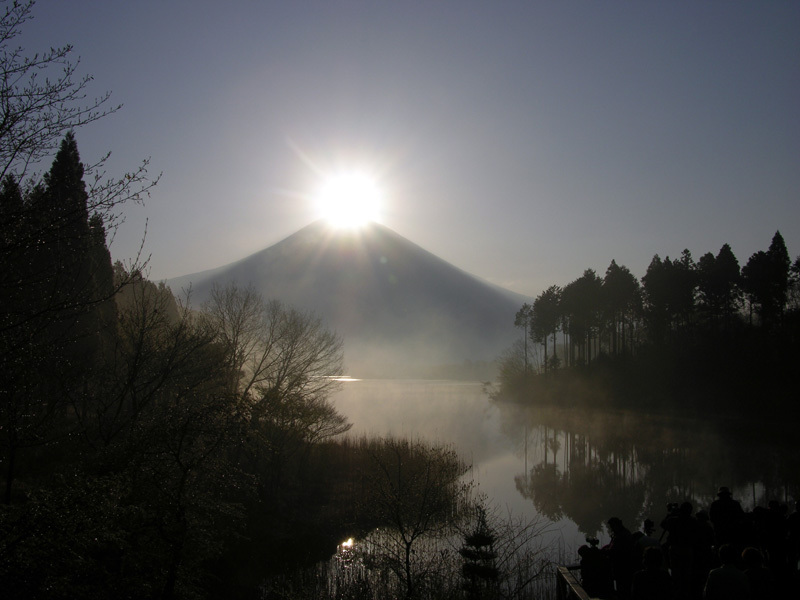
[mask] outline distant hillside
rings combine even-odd
[[[235,281],[242,286],[251,284],[267,298],[275,298],[300,309],[314,311],[344,338],[346,365],[353,376],[419,374],[432,365],[457,364],[467,361],[492,361],[520,334],[513,328],[514,315],[524,301],[524,297],[480,280],[448,263],[382,225],[373,224],[357,231],[334,230],[322,222],[315,222],[276,244],[230,265],[169,280],[168,284],[177,295],[191,284],[193,306],[207,299],[211,286]]]

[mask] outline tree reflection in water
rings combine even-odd
[[[772,499],[788,502],[800,498],[800,454],[794,452],[791,424],[759,424],[755,421],[746,423],[720,420],[716,422],[605,411],[594,412],[552,409],[529,409],[499,404],[503,430],[525,454],[526,471],[515,477],[516,488],[524,498],[531,500],[537,512],[556,522],[566,518],[574,522],[582,534],[596,536],[609,516],[619,516],[631,530],[637,529],[645,518],[651,518],[658,524],[665,515],[667,503],[689,500],[698,508],[709,507],[719,486],[732,487],[745,507],[764,506]]]

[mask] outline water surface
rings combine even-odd
[[[610,411],[546,410],[503,406],[492,403],[480,382],[413,380],[354,380],[345,382],[333,400],[338,409],[353,422],[353,434],[395,435],[420,438],[453,445],[473,467],[471,476],[493,503],[517,515],[548,520],[552,524],[549,542],[571,556],[587,535],[599,536],[602,543],[608,539],[603,525],[610,516],[619,516],[632,531],[639,528],[644,517],[659,523],[666,513],[666,503],[690,500],[699,509],[708,507],[720,486],[729,486],[746,510],[775,498],[792,506],[800,491],[800,453],[796,452],[796,432],[791,423],[766,426],[754,420],[744,423],[718,419],[669,418]]]

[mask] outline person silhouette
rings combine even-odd
[[[764,564],[763,555],[759,549],[752,547],[747,547],[742,554],[742,558],[745,568],[744,572],[748,580],[751,596],[751,600],[770,600],[776,597],[777,591],[777,585],[773,574]]]
[[[642,564],[643,568],[635,573],[632,581],[631,600],[672,600],[675,596],[674,584],[669,573],[663,566],[663,553],[660,547],[654,546],[648,546],[644,551]]]
[[[719,547],[726,544],[737,542],[740,535],[740,530],[744,517],[744,512],[739,502],[733,499],[729,488],[724,486],[719,488],[717,495],[717,499],[712,502],[709,508],[709,517],[714,527],[716,536],[716,540]]]
[[[720,547],[718,552],[721,566],[710,571],[706,581],[703,596],[704,600],[749,600],[750,594],[749,582],[747,576],[736,566],[739,556],[737,549],[732,544],[725,544]]]
[[[663,522],[662,526],[668,534],[667,542],[669,563],[671,574],[675,584],[676,593],[679,598],[690,598],[693,579],[693,571],[695,564],[695,550],[697,543],[699,526],[693,514],[693,505],[687,501],[681,504],[677,509],[671,512]]]
[[[605,547],[611,561],[618,596],[624,600],[630,597],[632,577],[637,567],[634,541],[631,533],[624,525],[621,519],[617,517],[611,517],[607,523],[612,541]]]

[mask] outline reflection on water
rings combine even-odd
[[[666,513],[666,503],[690,499],[697,508],[708,507],[719,486],[729,486],[746,509],[775,499],[792,504],[800,495],[800,453],[796,452],[793,426],[758,426],[754,423],[717,422],[635,415],[630,413],[538,410],[493,405],[478,382],[364,380],[345,383],[333,402],[354,424],[353,433],[418,437],[453,444],[473,466],[472,473],[481,490],[497,504],[519,515],[543,515],[558,525],[558,543],[575,550],[586,535],[604,536],[603,523],[611,516],[619,516],[630,529],[637,529],[646,516],[659,523]]]
[[[760,426],[754,422],[702,421],[607,412],[581,413],[566,411],[539,411],[534,413],[506,408],[503,412],[503,430],[508,436],[529,445],[529,467],[515,476],[517,490],[531,500],[537,511],[555,520],[566,518],[574,522],[583,533],[595,534],[608,517],[617,515],[634,528],[638,528],[645,517],[659,522],[666,513],[666,503],[690,500],[696,508],[707,508],[714,499],[717,489],[724,485],[732,488],[745,507],[765,506],[771,498],[790,503],[798,497],[799,456],[793,449],[793,429],[782,425]]]

